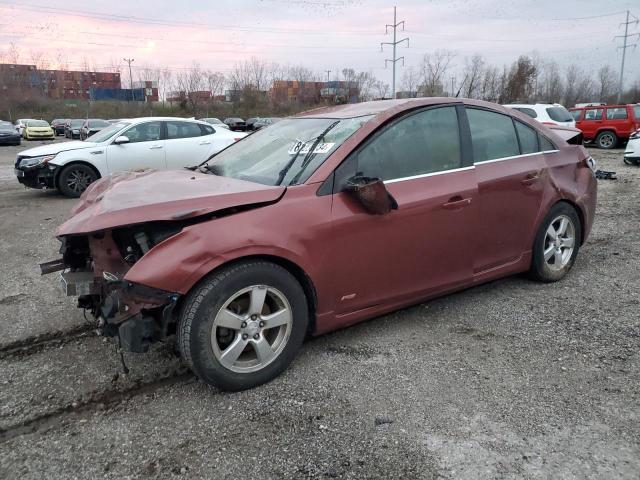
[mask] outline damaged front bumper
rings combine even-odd
[[[26,187],[38,189],[55,188],[55,182],[57,167],[56,165],[49,164],[45,164],[34,167],[16,167],[14,171],[17,178],[18,182]]]
[[[42,275],[60,271],[60,286],[64,295],[78,297],[78,307],[88,311],[95,318],[100,335],[117,338],[123,351],[142,353],[147,351],[152,343],[163,340],[175,332],[175,321],[173,313],[181,295],[126,281],[124,277],[131,265],[123,257],[110,232],[74,238],[62,238],[61,251],[63,258],[40,264]]]

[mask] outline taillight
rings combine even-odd
[[[589,156],[585,158],[584,161],[587,167],[588,167],[595,173],[597,166],[596,161],[590,156]]]

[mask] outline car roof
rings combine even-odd
[[[397,109],[401,111],[407,109],[444,103],[462,103],[462,98],[434,97],[422,97],[418,98],[387,100],[381,100],[319,108],[303,112],[293,116],[299,118],[328,118],[343,119],[364,116],[375,115],[391,109]],[[486,102],[482,102],[494,106],[496,105]]]

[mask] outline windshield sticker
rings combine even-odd
[[[288,154],[290,155],[294,155],[299,152],[300,153],[305,154],[309,153],[312,143],[297,142],[289,149]],[[336,143],[319,143],[315,148],[313,153],[318,154],[325,154],[329,152],[333,147]]]

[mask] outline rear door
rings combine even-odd
[[[478,186],[477,212],[479,221],[473,239],[476,249],[474,264],[474,275],[480,275],[486,272],[518,261],[525,252],[531,249],[530,242],[542,199],[545,162],[540,149],[536,130],[506,114],[474,107],[467,107],[466,112],[470,129],[475,170]]]
[[[596,135],[603,123],[604,112],[602,108],[586,108],[583,119],[580,124],[580,128],[583,134],[586,139],[595,139]]]
[[[336,170],[332,208],[333,238],[333,262],[336,311],[341,314],[392,302],[402,302],[468,283],[472,277],[473,248],[472,244],[474,219],[472,209],[477,190],[472,166],[464,163],[456,106],[443,106],[412,113],[391,123],[375,134]],[[384,215],[370,215],[344,190],[345,180],[356,174],[383,179],[388,190],[398,203],[398,209]]]
[[[605,123],[607,127],[611,127],[611,129],[615,131],[617,136],[621,138],[627,138],[634,131],[633,124],[634,124],[633,120],[629,118],[628,108],[625,105],[620,107],[607,107],[605,115],[606,122]]]
[[[107,162],[110,173],[122,171],[150,169],[159,170],[166,168],[164,145],[165,141],[162,138],[162,126],[160,121],[151,121],[134,125],[121,133],[121,136],[125,136],[129,139],[129,143],[117,144],[111,143],[107,148]]]
[[[178,169],[196,165],[202,162],[208,158],[208,153],[211,147],[212,140],[211,135],[204,135],[205,132],[198,123],[185,121],[176,120],[174,121],[166,121],[166,145],[165,143],[167,168],[172,169]]]

